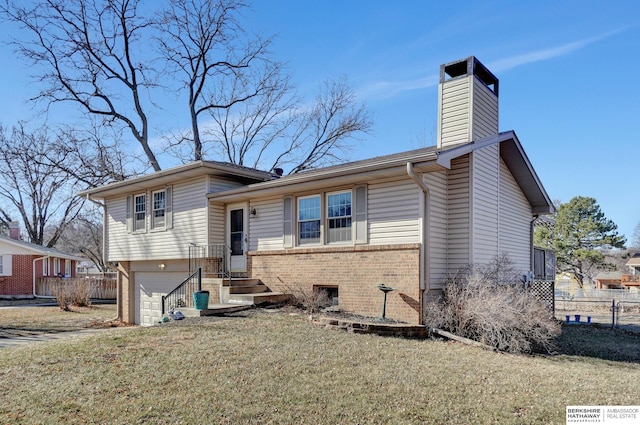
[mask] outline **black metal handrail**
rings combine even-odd
[[[208,275],[214,275],[220,278],[230,277],[229,271],[230,247],[225,244],[211,244],[209,245],[191,245],[189,248],[189,271],[195,270],[199,267]]]
[[[193,301],[192,296],[193,292],[200,291],[202,288],[202,278],[201,280],[202,271],[199,267],[196,271],[187,278],[179,285],[165,296],[162,296],[162,316],[166,312],[172,309],[184,307],[193,307]]]

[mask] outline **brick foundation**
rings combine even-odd
[[[417,324],[420,323],[420,291],[419,287],[420,251],[420,244],[404,244],[398,245],[331,247],[253,252],[247,254],[252,277],[259,279],[273,291],[290,292],[298,288],[310,294],[314,285],[327,286],[337,286],[339,293],[339,305],[342,311],[373,317],[381,316],[383,294],[376,286],[382,283],[397,289],[387,295],[386,318]]]

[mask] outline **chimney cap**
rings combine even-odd
[[[452,79],[469,75],[474,75],[498,96],[498,92],[499,80],[495,75],[474,56],[470,56],[466,58],[441,65],[440,72],[440,83],[443,83]]]

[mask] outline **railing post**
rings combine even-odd
[[[161,299],[162,299],[162,309],[161,313],[163,317],[165,313],[165,301],[166,297],[163,295]]]
[[[611,309],[612,313],[612,329],[615,328],[615,299],[612,299],[612,305]]]
[[[198,268],[197,279],[197,285],[198,291],[201,291],[202,289],[202,268],[200,267]]]

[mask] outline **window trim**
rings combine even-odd
[[[330,245],[352,245],[354,241],[354,233],[353,195],[353,189],[348,189],[346,190],[342,190],[324,193],[325,203],[325,219],[326,231],[325,244]],[[329,196],[341,195],[339,194],[350,194],[350,214],[348,215],[337,217],[329,217]],[[343,218],[347,218],[350,220],[349,231],[349,240],[329,241],[331,235],[329,221]]]
[[[296,236],[297,246],[318,246],[323,245],[323,197],[321,193],[314,194],[296,197],[296,214],[295,218]],[[300,201],[307,199],[311,199],[314,198],[319,198],[319,216],[318,218],[303,220],[300,219]],[[300,224],[304,222],[318,222],[319,230],[318,241],[309,242],[303,243],[301,237]]]
[[[54,258],[53,265],[53,272],[54,276],[58,276],[60,273],[61,272],[60,267],[60,258]]]
[[[287,195],[282,198],[283,248],[330,246],[350,246],[368,244],[368,185],[364,183],[348,187],[343,186],[337,189],[319,191],[315,193],[308,193],[301,195]],[[351,211],[350,240],[329,242],[329,196],[342,193],[351,193]],[[316,243],[301,243],[300,230],[300,200],[315,197],[320,198],[320,240]]]
[[[137,233],[142,233],[146,232],[147,228],[147,196],[146,191],[142,193],[134,194],[132,197],[132,232]],[[142,198],[144,201],[144,210],[140,211],[136,211],[137,203],[137,199]],[[138,228],[138,222],[137,215],[139,214],[143,214],[142,227]]]
[[[160,230],[167,230],[167,192],[166,187],[162,189],[156,190],[151,192],[151,203],[150,214],[151,230],[157,231]],[[156,201],[155,196],[160,193],[164,194],[163,204],[163,208],[156,208]],[[156,212],[161,210],[163,211],[163,225],[156,225]]]
[[[65,276],[70,277],[72,276],[72,261],[68,259],[65,259]]]
[[[49,259],[51,257],[44,257],[42,263],[42,273],[44,277],[49,276],[49,268],[50,270]]]

